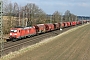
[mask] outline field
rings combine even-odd
[[[23,54],[16,56],[16,57],[9,60],[90,60],[90,24],[88,24],[82,27],[80,27],[76,29],[70,30],[69,32],[62,35],[59,35],[55,37],[51,37],[53,38],[49,40],[53,40],[49,42],[48,43],[40,45],[40,46],[35,48],[35,49],[28,51],[25,53],[21,53]]]

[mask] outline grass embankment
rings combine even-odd
[[[34,45],[32,45],[32,47],[27,48],[20,51],[19,52],[19,53],[15,53],[19,55],[12,55],[15,57],[9,60],[90,60],[90,50],[89,52],[90,48],[90,36],[89,38],[90,34],[90,24],[88,24],[86,25],[80,26],[73,29],[70,29],[70,30],[59,35],[55,37],[50,38],[43,41]],[[27,52],[25,53],[20,53],[22,51]],[[5,57],[7,58],[3,58],[6,59],[8,60],[10,58]]]

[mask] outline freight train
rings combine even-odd
[[[63,28],[64,28],[77,25],[84,23],[85,23],[89,22],[86,20],[82,20],[84,21],[76,21],[68,22],[64,22],[60,23],[62,22],[58,23],[49,23],[43,24],[39,24],[29,27],[19,27],[11,28],[10,31],[10,35],[9,39],[12,41],[15,41],[23,38],[30,37],[35,35],[39,35],[39,34],[51,31],[56,30]]]

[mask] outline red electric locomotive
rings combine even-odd
[[[15,40],[19,39],[32,36],[32,35],[36,35],[36,31],[35,27],[24,27],[26,28],[21,27],[17,28],[19,27],[15,28],[11,28],[10,33],[10,37],[9,38],[13,41],[17,41]]]

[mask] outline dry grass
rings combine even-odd
[[[48,38],[39,43],[37,43],[26,48],[24,48],[17,52],[11,53],[8,55],[1,58],[4,60],[67,60],[65,59],[70,60],[80,60],[78,59],[83,60],[88,59],[89,55],[87,55],[89,48],[90,50],[89,46],[89,42],[88,44],[89,41],[90,42],[88,39],[89,39],[88,35],[90,35],[89,33],[87,35],[87,31],[88,32],[90,32],[90,30],[86,28],[89,28],[90,24],[85,24],[87,25],[80,26],[69,30],[59,35],[54,37]],[[86,43],[86,39],[88,41],[88,43],[87,41]],[[14,58],[14,59],[10,59],[12,58]],[[16,58],[13,57],[18,57]],[[82,28],[83,27],[85,28]],[[85,48],[87,49],[84,49]],[[22,55],[23,54],[25,55]]]

